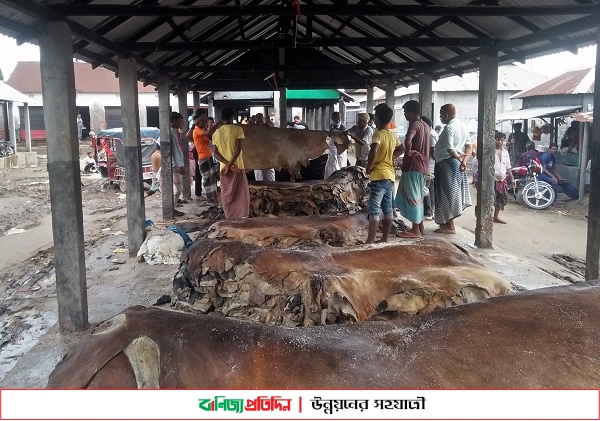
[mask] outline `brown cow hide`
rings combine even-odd
[[[524,292],[444,309],[429,314],[391,322],[370,322],[339,326],[323,326],[307,328],[286,328],[233,319],[180,313],[150,308],[134,307],[96,327],[50,374],[48,388],[130,388],[133,372],[137,384],[149,387],[198,389],[330,389],[347,388],[431,389],[600,388],[600,306],[600,284],[595,281]],[[132,364],[128,367],[124,353]]]
[[[292,179],[300,177],[300,166],[307,166],[309,159],[313,159],[323,154],[328,148],[326,140],[329,135],[328,131],[304,130],[286,129],[255,125],[241,125],[244,131],[245,138],[242,142],[242,150],[245,169],[262,170],[273,168],[277,170],[287,168]],[[336,143],[348,147],[350,142],[347,136],[336,135],[334,139]]]
[[[262,216],[267,215],[290,216],[347,213],[355,213],[366,207],[368,200],[368,179],[363,169],[359,167],[348,167],[334,173],[327,180],[312,180],[300,182],[249,182],[250,196],[250,216]]]
[[[368,223],[367,214],[357,213],[353,215],[331,216],[323,215],[313,216],[267,218],[250,218],[223,220],[215,223],[211,226],[207,237],[222,240],[229,239],[260,246],[267,246],[284,247],[315,244],[327,244],[333,246],[346,246],[362,244],[368,233]]]
[[[511,286],[499,276],[479,264],[454,245],[443,240],[420,240],[342,248],[323,245],[289,249],[271,249],[234,241],[219,241],[207,239],[195,243],[187,252],[173,281],[173,304],[175,308],[206,313],[215,311],[224,315],[249,319],[267,323],[289,325],[315,325],[351,322],[427,313],[439,308],[505,294],[511,291]]]

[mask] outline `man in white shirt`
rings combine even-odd
[[[456,118],[456,107],[452,104],[446,104],[440,108],[440,119],[445,126],[435,147],[434,153],[436,162],[435,169],[435,209],[434,220],[440,227],[434,232],[448,234],[456,234],[454,219],[460,216],[464,210],[471,205],[471,201],[466,172],[466,162],[471,153],[472,146],[469,140],[470,134],[467,126]]]
[[[495,147],[496,147],[494,171],[495,185],[494,216],[492,221],[502,224],[506,224],[506,222],[499,218],[499,213],[507,203],[508,197],[508,187],[506,182],[507,174],[514,189],[516,186],[516,182],[513,176],[511,169],[510,157],[508,152],[504,147],[504,141],[507,136],[503,133],[496,131],[495,136]]]

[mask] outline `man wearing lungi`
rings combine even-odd
[[[402,174],[395,199],[395,204],[400,210],[402,216],[412,222],[412,228],[406,232],[398,231],[397,236],[403,238],[417,238],[424,234],[423,220],[424,216],[424,201],[423,203],[425,176],[430,173],[428,167],[430,147],[430,126],[420,118],[421,106],[416,100],[409,100],[403,106],[404,114],[409,124],[404,146],[406,151],[402,163]]]
[[[471,201],[466,172],[466,163],[471,152],[472,147],[467,126],[456,118],[456,107],[452,104],[446,104],[440,108],[440,118],[442,123],[446,124],[435,147],[434,156],[436,161],[435,172],[436,176],[434,181],[435,191],[435,209],[434,220],[440,226],[434,232],[448,234],[455,234],[454,219],[460,216],[464,210],[471,205]]]
[[[234,113],[231,108],[227,107],[222,110],[222,121],[215,125],[212,140],[214,147],[214,155],[220,163],[221,196],[224,214],[226,218],[237,218],[248,217],[249,213],[249,189],[243,162],[243,158],[241,150],[241,141],[245,138],[244,133],[241,127],[233,124]]]

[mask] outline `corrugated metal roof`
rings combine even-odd
[[[120,93],[118,79],[112,71],[99,67],[93,70],[88,63],[74,62],[75,85],[76,91],[82,93]],[[11,87],[23,93],[42,93],[40,63],[38,62],[18,62],[10,77],[6,83]],[[155,92],[154,87],[150,86],[144,87],[141,81],[138,85],[138,92]]]
[[[595,41],[600,8],[590,8],[600,5],[600,0],[527,0],[497,0],[497,5],[481,6],[470,0],[370,0],[368,4],[358,0],[349,0],[346,6],[334,6],[335,14],[306,16],[302,11],[314,6],[332,6],[331,0],[316,0],[300,4],[300,16],[296,19],[291,16],[283,18],[276,14],[207,16],[200,13],[177,15],[199,6],[234,7],[231,1],[213,0],[159,0],[156,4],[163,6],[177,6],[177,13],[144,16],[143,8],[156,7],[146,0],[95,0],[87,1],[57,0],[5,0],[0,11],[0,32],[36,42],[38,28],[49,19],[43,10],[62,13],[64,22],[73,24],[76,56],[114,69],[119,52],[125,51],[138,59],[141,79],[154,83],[165,66],[213,65],[234,59],[269,66],[278,66],[279,58],[276,50],[237,48],[225,48],[221,51],[182,51],[181,45],[188,41],[212,41],[217,46],[221,41],[285,39],[294,41],[294,47],[286,49],[286,63],[313,64],[318,68],[331,64],[376,63],[406,63],[430,64],[429,68],[363,70],[348,71],[342,80],[355,76],[357,83],[383,84],[392,81],[398,85],[415,83],[419,74],[426,71],[437,77],[464,73],[478,68],[479,55],[485,51],[484,47],[466,46],[460,43],[450,46],[391,47],[347,46],[316,47],[313,52],[303,48],[318,39],[351,38],[367,38],[441,41],[457,38],[473,41],[497,40],[501,64],[591,44]],[[467,8],[530,7],[539,9],[539,13],[507,16],[401,14],[373,15],[368,12],[385,6],[400,6],[425,8],[444,6],[463,6]],[[215,83],[225,77],[219,72],[191,72],[189,68],[184,71],[167,69],[174,82],[181,79],[190,85],[195,83],[188,75],[208,75]],[[239,0],[244,13],[254,6],[267,5],[275,12],[286,6],[278,0]],[[171,52],[165,48],[138,50],[131,44],[143,42],[171,44],[180,43],[179,47]],[[303,76],[292,77],[288,82],[294,84],[294,77],[304,83],[337,84],[336,72],[329,80],[310,78],[307,70]],[[91,7],[95,5],[106,5],[106,16],[74,14],[73,9]],[[577,13],[580,9],[588,14],[543,14],[553,6],[566,6]],[[81,33],[82,28],[98,30],[104,42],[89,44],[92,38]],[[136,6],[136,15],[114,13],[113,5]],[[344,15],[344,7],[364,7],[364,15]],[[556,31],[569,25],[556,36],[534,37],[541,31]],[[256,84],[264,78],[263,72],[253,72],[248,78]],[[321,60],[305,63],[303,57],[320,55]],[[312,41],[305,38],[310,30]],[[506,41],[519,40],[507,46]]]
[[[588,93],[594,93],[594,88],[595,68],[588,68],[572,70],[562,74],[532,88],[519,93],[513,96],[513,98],[524,98],[536,96],[559,95],[579,94]]]
[[[516,92],[536,85],[546,80],[547,77],[529,71],[514,65],[508,65],[499,67],[498,76],[498,91],[511,91]],[[479,72],[465,73],[462,77],[454,76],[440,79],[433,82],[432,87],[433,92],[479,91]],[[403,87],[395,91],[395,96],[398,97],[417,93],[420,91],[417,84],[407,87]],[[374,100],[381,100],[385,98],[385,90],[374,92]]]
[[[7,84],[7,83],[0,81],[0,101],[8,101],[25,103],[29,103],[30,99],[26,96],[17,90]]]
[[[559,117],[568,115],[572,112],[582,107],[578,106],[553,106],[549,107],[538,107],[509,111],[496,116],[497,121],[517,120],[546,117]]]

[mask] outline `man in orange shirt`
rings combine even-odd
[[[210,139],[208,135],[208,121],[207,116],[196,113],[193,120],[194,128],[192,135],[194,144],[197,154],[197,165],[202,181],[202,190],[206,198],[213,204],[217,204],[217,176],[215,168],[213,164],[212,153],[210,146]],[[198,199],[203,197],[197,194]]]

